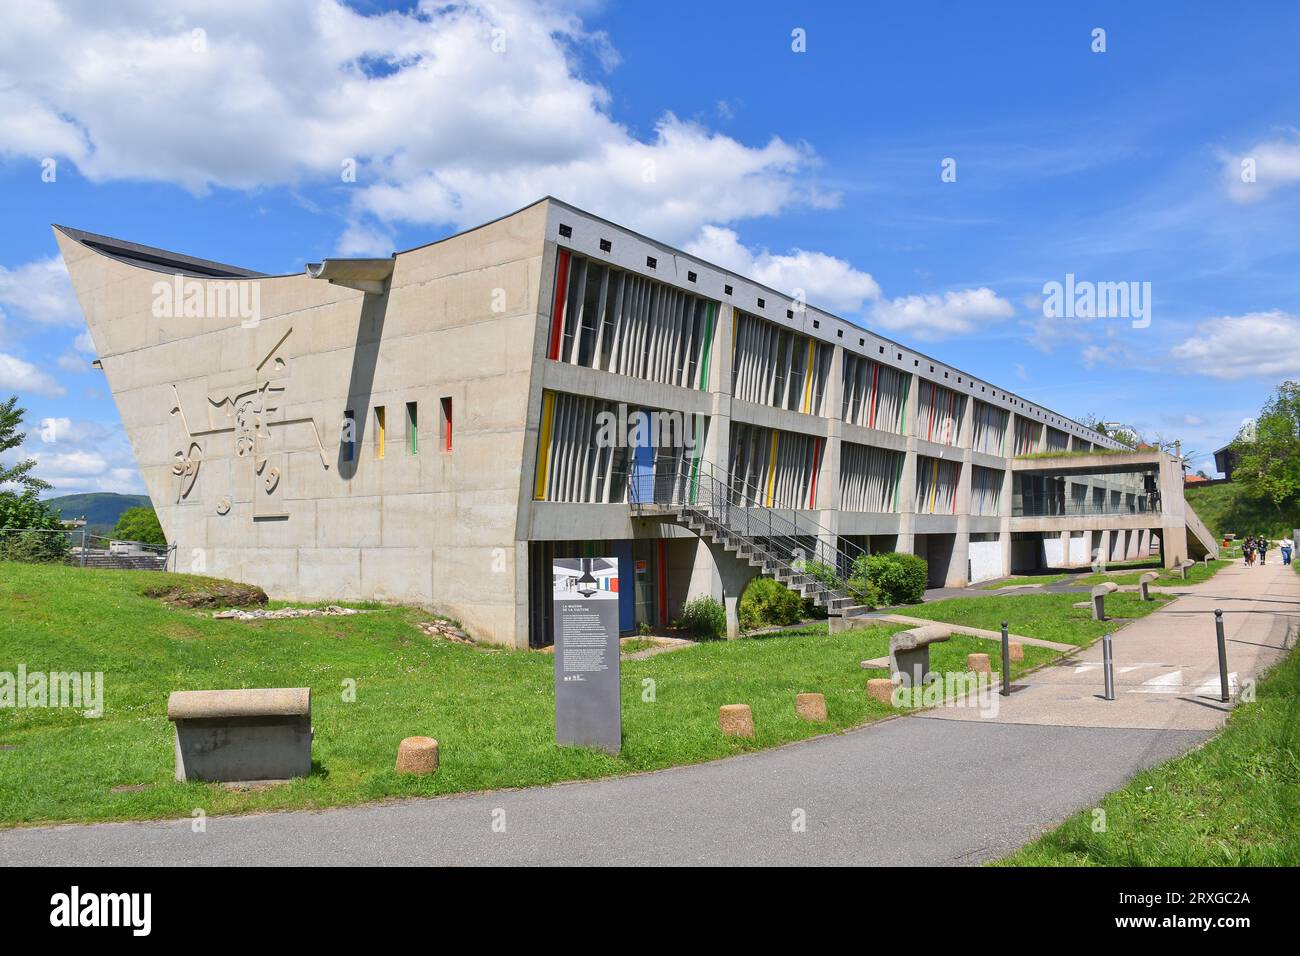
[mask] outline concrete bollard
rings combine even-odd
[[[1139,588],[1140,600],[1146,602],[1152,600],[1149,590],[1149,585],[1158,579],[1158,574],[1154,572],[1148,572],[1141,575],[1139,579]]]
[[[395,769],[399,774],[427,775],[435,772],[439,766],[439,745],[437,739],[421,736],[414,736],[403,739],[399,745]]]
[[[1105,610],[1105,596],[1118,590],[1118,586],[1112,582],[1106,582],[1095,586],[1091,590],[1092,619],[1098,621],[1106,621]]]
[[[1009,642],[1009,659],[1014,662],[1019,662],[1024,660],[1024,645],[1020,642]]]
[[[977,674],[982,673],[991,675],[992,673],[990,658],[987,653],[972,653],[967,656],[966,666],[968,672],[973,672]]]
[[[720,706],[719,717],[719,728],[725,736],[732,736],[750,738],[755,737],[754,722],[750,706],[745,704],[730,704]]]
[[[795,708],[796,714],[802,719],[817,722],[824,722],[828,720],[828,713],[824,695],[820,693],[802,693],[796,695]]]
[[[891,706],[893,702],[892,698],[894,687],[893,681],[888,678],[873,678],[868,680],[867,685],[868,697]]]

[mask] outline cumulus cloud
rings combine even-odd
[[[30,262],[10,269],[0,265],[0,309],[10,310],[16,316],[36,324],[73,326],[82,324],[82,315],[66,269],[61,258],[57,256]]]
[[[1195,333],[1171,349],[1170,356],[1184,371],[1229,380],[1258,376],[1271,380],[1287,377],[1300,377],[1300,355],[1295,346],[1300,340],[1300,317],[1274,310],[1235,316],[1225,316],[1208,319],[1198,324]]]
[[[35,474],[53,485],[53,494],[93,492],[143,493],[144,487],[131,448],[121,425],[60,416],[28,421],[23,445],[0,456],[6,464],[29,458],[37,460]]]
[[[865,302],[879,298],[880,288],[870,274],[856,269],[846,261],[823,253],[796,249],[787,254],[774,254],[766,250],[753,251],[742,244],[735,231],[725,228],[707,225],[685,249],[693,255],[793,296],[802,290],[804,301],[833,312],[853,314],[862,311]]]
[[[1222,172],[1225,188],[1230,198],[1239,203],[1248,203],[1262,200],[1277,189],[1300,182],[1300,137],[1262,142],[1243,152],[1222,157]]]
[[[986,287],[934,294],[911,295],[878,302],[872,312],[873,321],[884,328],[924,340],[935,340],[973,332],[1011,317],[1015,313],[1012,304]]]
[[[16,392],[20,394],[26,393],[50,397],[57,397],[65,394],[65,390],[54,378],[31,363],[12,355],[0,352],[0,392]]]
[[[71,161],[91,181],[141,179],[177,183],[199,194],[214,186],[242,189],[305,183],[351,192],[354,218],[472,226],[550,193],[670,241],[683,241],[704,224],[773,213],[791,205],[835,202],[800,180],[815,159],[808,146],[776,137],[752,146],[666,113],[645,138],[610,116],[608,90],[584,73],[583,64],[609,69],[617,58],[603,35],[589,31],[572,11],[531,0],[475,0],[455,5],[423,0],[412,9],[365,16],[338,0],[213,4],[191,0],[124,0],[111,4],[77,4],[47,0],[8,11],[0,44],[0,154]]]

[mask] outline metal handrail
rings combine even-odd
[[[760,504],[751,496],[744,493],[745,482],[721,478],[707,461],[691,459],[677,461],[672,469],[644,469],[634,461],[629,471],[628,501],[639,515],[645,505],[677,507],[716,531],[719,535],[740,538],[765,559],[783,565],[792,573],[807,573],[807,563],[812,561],[831,569],[840,587],[824,589],[842,598],[843,579],[850,574],[856,558],[867,553],[813,520],[801,517],[794,508],[789,517],[777,510]]]

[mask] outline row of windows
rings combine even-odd
[[[388,449],[389,418],[386,406],[378,405],[373,408],[373,423],[372,446],[375,460],[385,459]],[[406,453],[413,456],[419,454],[419,412],[418,401],[405,402],[405,441]],[[341,439],[344,461],[357,461],[357,420],[355,412],[350,409],[345,411]],[[453,420],[453,402],[451,397],[441,397],[440,402],[439,444],[443,452],[452,452]]]
[[[618,270],[562,247],[558,254],[548,358],[695,388],[707,388],[708,348],[716,322],[718,303],[655,280]],[[634,279],[640,279],[651,297],[666,298],[679,297],[688,315],[694,311],[697,319],[708,316],[702,333],[676,315],[668,321],[678,324],[672,336],[657,336],[656,346],[648,346],[644,340],[633,343],[632,355],[618,359],[613,354],[618,337],[600,331],[618,324],[608,311],[616,298],[620,303],[623,287],[632,288]],[[1069,422],[1003,391],[1001,402],[1048,423],[1065,425]],[[979,383],[979,394],[997,400],[999,392],[958,373],[955,385],[965,385],[975,398],[974,388]],[[559,224],[559,236],[564,239],[572,239],[572,226]],[[810,337],[813,354],[829,343]],[[600,238],[601,253],[612,251],[612,240]],[[646,256],[646,268],[654,270],[659,262],[655,256]],[[852,358],[867,359],[845,348],[846,367]],[[618,365],[641,365],[641,371],[628,371],[614,367]],[[904,354],[891,348],[895,362],[904,363]],[[759,311],[767,308],[764,297],[755,299]],[[696,282],[696,272],[687,271],[687,282]],[[786,308],[786,319],[794,319],[794,308]],[[726,297],[732,296],[732,285],[723,286]],[[858,347],[866,347],[866,336],[858,337]],[[913,368],[921,368],[921,358],[913,358]],[[877,351],[888,360],[884,343]],[[844,339],[844,328],[836,329],[837,338]],[[935,365],[929,363],[929,373],[937,374]],[[821,320],[813,319],[813,328],[820,328]],[[943,379],[948,380],[951,373],[942,369]],[[1058,450],[1053,442],[1046,450]],[[627,349],[626,335],[620,344]]]

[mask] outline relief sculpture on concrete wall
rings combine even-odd
[[[252,518],[287,518],[283,503],[289,455],[272,447],[276,438],[272,430],[295,426],[310,430],[323,470],[329,471],[329,464],[317,425],[312,417],[282,418],[289,368],[288,359],[281,353],[292,332],[290,327],[255,367],[252,383],[247,387],[207,397],[208,427],[194,431],[185,413],[177,385],[172,386],[174,401],[171,414],[178,417],[185,437],[181,449],[176,452],[172,472],[176,482],[176,501],[180,503],[188,499],[196,483],[204,457],[204,447],[199,440],[231,435],[234,459],[246,462],[252,478]],[[238,496],[233,488],[217,500],[215,510],[218,515],[228,514]]]

